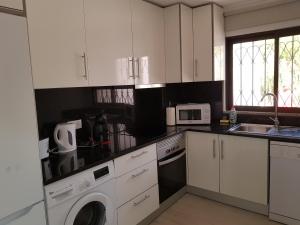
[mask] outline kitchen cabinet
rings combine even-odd
[[[118,225],[130,225],[139,223],[157,209],[159,208],[159,201],[158,180],[157,165],[156,144],[152,144],[136,151],[118,158],[114,160],[116,180],[116,191],[117,195],[116,197],[117,203]]]
[[[194,81],[200,81],[224,80],[225,68],[225,39],[224,22],[223,9],[219,6],[215,4],[210,4],[193,9],[193,20],[194,42]]]
[[[13,9],[21,11],[23,11],[24,7],[23,9],[23,0],[0,0],[0,7],[9,8],[9,9]]]
[[[91,86],[129,85],[134,84],[134,80],[132,64],[132,59],[133,55],[132,50],[132,35],[131,4],[131,0],[85,0],[85,22],[87,47],[89,82]]]
[[[134,67],[135,85],[157,84],[161,84],[165,83],[165,51],[164,28],[164,9],[162,8],[147,2],[139,0],[132,0],[132,18],[133,40],[133,53],[135,60]]]
[[[177,4],[172,6],[164,8],[165,22],[165,28],[166,62],[166,83],[194,82],[193,65],[193,9],[182,4]]]
[[[224,194],[262,204],[267,205],[268,187],[268,139],[260,139],[244,137],[229,136],[221,135],[220,140],[220,192]]]
[[[31,54],[34,86],[36,89],[51,88],[73,87],[88,86],[87,61],[86,55],[84,17],[84,0],[66,0],[62,1],[58,0],[29,0],[26,2],[28,23],[30,48]]]
[[[250,201],[256,203],[267,205],[268,187],[268,139],[262,139],[224,135],[220,135],[204,133],[188,132],[187,138],[188,160],[188,184],[192,186],[215,192],[219,192],[226,195]]]
[[[188,174],[188,185],[216,192],[219,192],[219,158],[218,139],[218,135],[214,134],[203,133],[195,132],[187,132],[187,138]]]

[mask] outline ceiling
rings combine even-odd
[[[148,0],[162,6],[167,6],[176,3],[184,3],[192,7],[204,4],[211,2],[214,2],[218,4],[223,6],[225,14],[233,14],[247,11],[256,10],[258,9],[270,7],[282,4],[285,4],[296,1],[298,0],[212,0],[214,1],[206,0]]]

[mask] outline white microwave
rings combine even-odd
[[[176,108],[176,122],[178,125],[191,124],[201,124],[199,125],[206,124],[210,124],[211,122],[211,108],[210,104],[206,103],[207,104],[187,104],[177,105]]]

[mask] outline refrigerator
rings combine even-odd
[[[26,18],[24,17],[0,12],[0,113],[0,225],[46,225],[44,200],[41,169],[39,157],[37,124],[34,94],[32,80]]]

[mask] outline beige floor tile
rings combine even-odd
[[[280,224],[269,220],[268,217],[261,215],[253,213],[237,208],[229,206],[213,201],[198,197],[193,195],[187,194],[176,203],[172,206],[159,217],[150,224],[153,225],[278,225]]]

